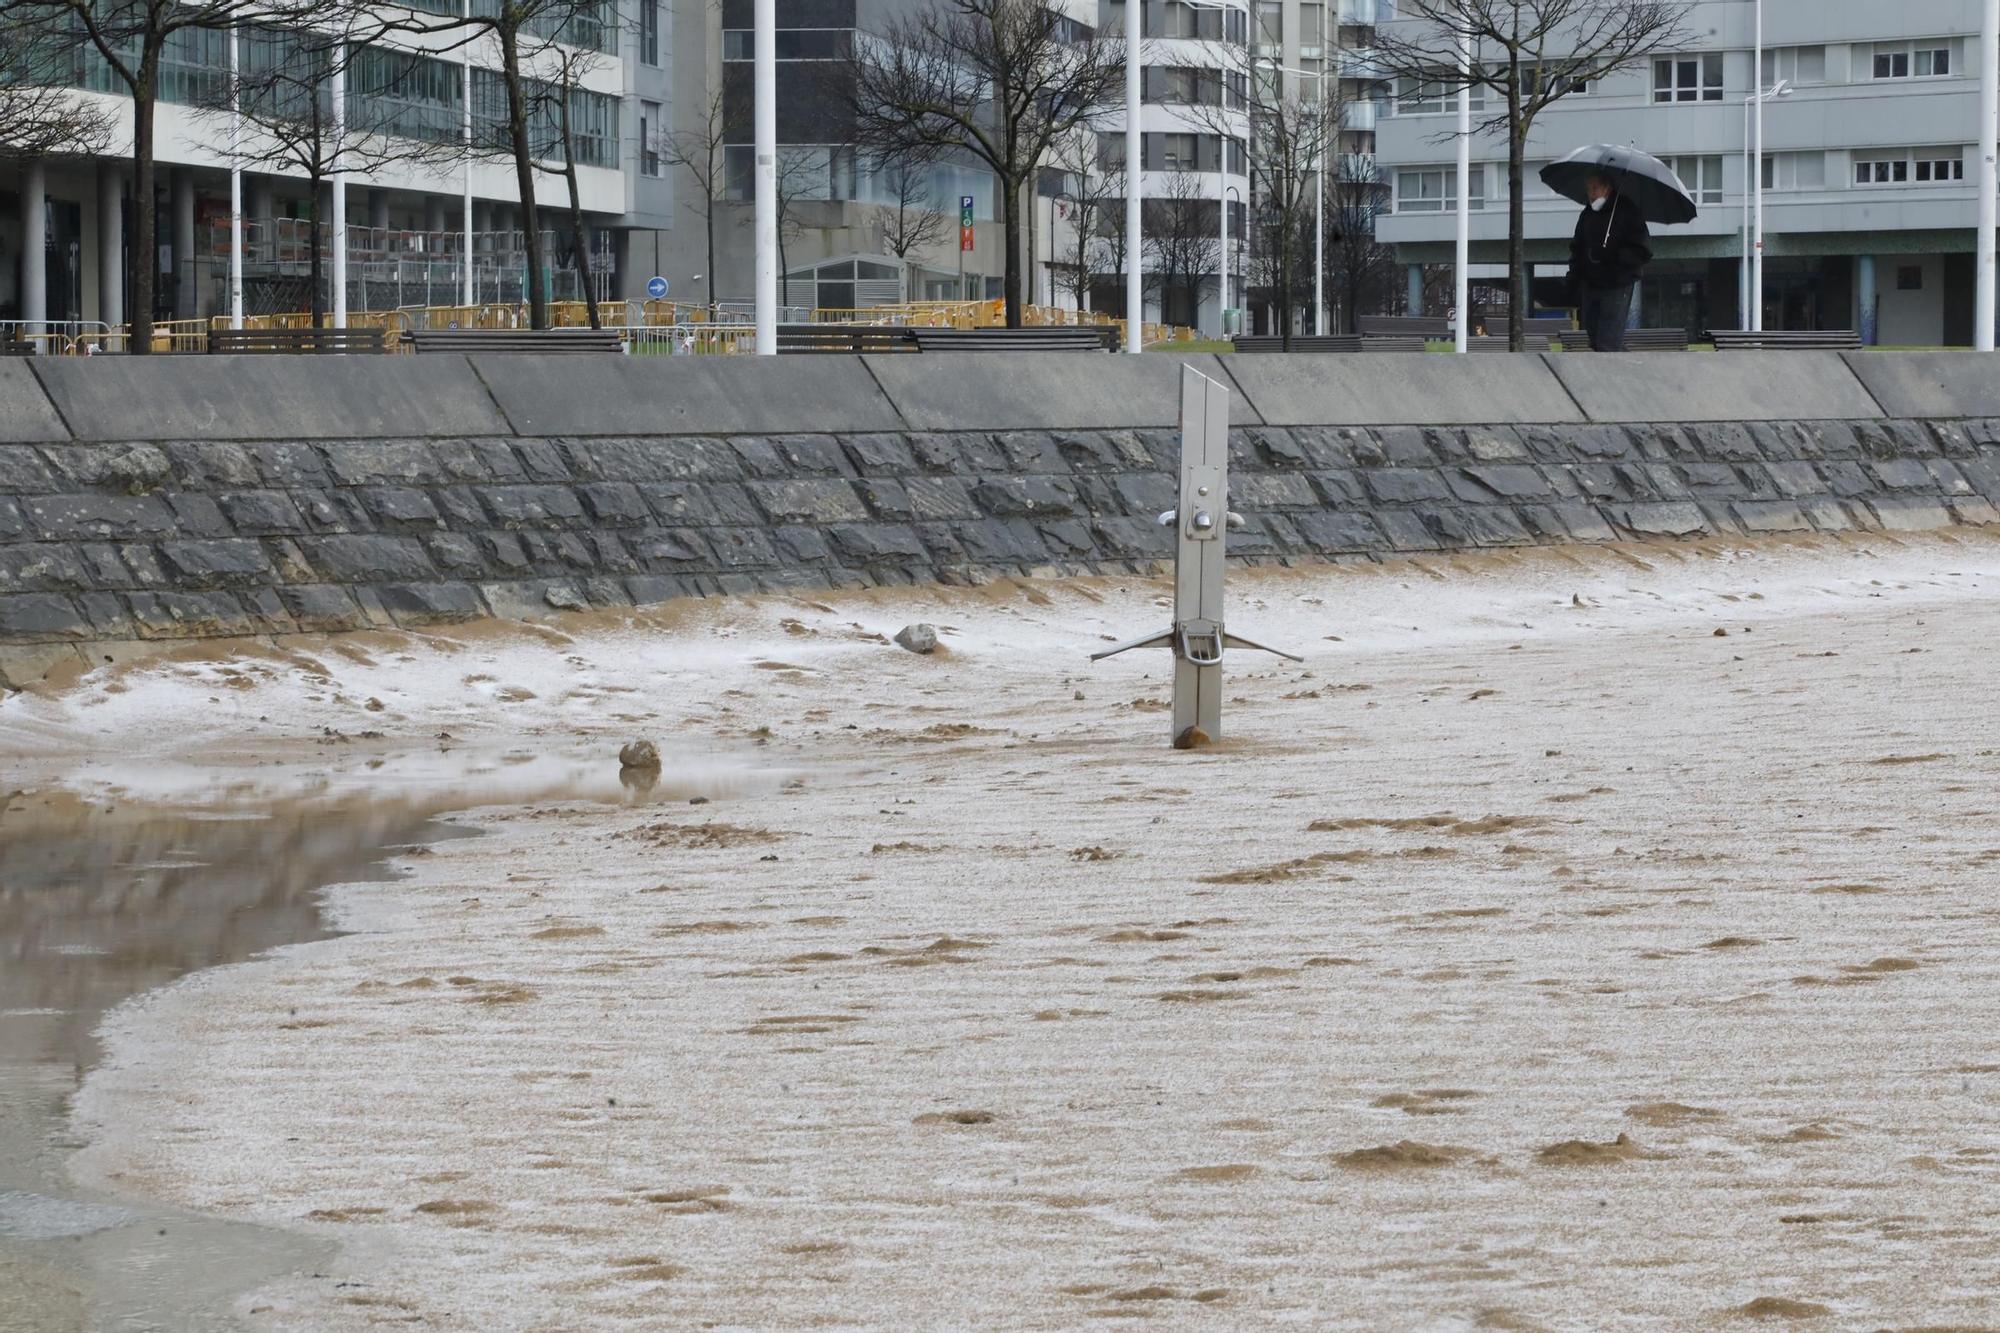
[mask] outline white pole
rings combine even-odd
[[[1126,332],[1124,352],[1138,354],[1142,351],[1143,329],[1142,232],[1140,198],[1143,175],[1141,117],[1142,0],[1125,0],[1126,22],[1125,154],[1126,158]]]
[[[775,0],[753,0],[755,202],[755,347],[758,355],[777,354],[778,245],[778,225],[776,191]]]
[[[330,174],[332,194],[332,236],[333,328],[347,327],[347,262],[348,256],[346,226],[347,203],[346,174],[344,168],[345,94],[345,44],[336,49],[331,81],[332,129],[336,168]]]
[[[1757,90],[1743,100],[1743,159],[1745,176],[1741,205],[1740,239],[1742,255],[1739,273],[1739,328],[1746,332],[1751,330],[1751,277],[1752,259],[1750,255],[1752,172],[1758,168],[1752,159],[1750,137],[1750,107]]]
[[[1978,350],[1991,351],[1995,349],[1996,264],[1996,189],[2000,189],[2000,179],[1996,179],[1996,137],[2000,137],[2000,42],[2000,0],[1985,0],[1981,33],[1980,64],[1981,90],[1979,108],[1980,151],[1977,262],[1974,344]]]
[[[1469,351],[1470,310],[1469,301],[1470,197],[1469,181],[1471,117],[1470,80],[1473,55],[1471,33],[1460,32],[1461,73],[1468,82],[1463,82],[1457,96],[1457,183],[1455,282],[1455,306],[1456,312],[1455,351],[1462,354]],[[1510,273],[1508,289],[1512,290],[1512,277]]]
[[[1763,117],[1764,105],[1762,75],[1762,0],[1755,0],[1755,29],[1753,63],[1753,76],[1755,147],[1754,173],[1752,183],[1754,203],[1751,318],[1752,331],[1763,331],[1763,303],[1764,218],[1761,162],[1764,155]]]
[[[231,211],[231,230],[229,264],[229,291],[231,328],[240,330],[243,326],[243,249],[242,172],[238,156],[242,127],[239,84],[239,34],[235,27],[228,29],[228,54],[231,118],[229,126]]]
[[[472,110],[471,103],[473,75],[469,40],[461,49],[462,95],[461,135],[465,156],[462,201],[463,244],[462,249],[461,304],[469,308],[475,304],[473,265],[474,229],[472,177]],[[471,16],[471,0],[464,0],[462,13],[469,23]]]
[[[1328,106],[1326,95],[1326,70],[1323,64],[1317,81],[1319,85],[1319,139],[1315,179],[1316,189],[1315,212],[1315,307],[1314,330],[1316,336],[1324,336],[1326,306],[1324,296],[1325,261],[1324,256],[1324,207],[1325,201],[1324,176],[1330,127],[1327,122]]]

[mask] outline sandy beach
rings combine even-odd
[[[0,705],[0,739],[35,780],[138,801],[170,801],[201,773],[289,799],[330,781],[356,791],[487,754],[489,805],[450,818],[486,830],[403,858],[403,879],[338,886],[325,899],[336,935],[190,976],[115,1009],[73,1114],[86,1186],[332,1240],[337,1258],[242,1294],[235,1311],[249,1328],[1080,1327],[1133,1319],[1172,1326],[1457,1329],[2000,1328],[2000,692],[2000,537],[1963,534],[1575,549],[1231,574],[1232,628],[1307,655],[1303,666],[1232,653],[1221,745],[1171,752],[1164,652],[1088,664],[1087,653],[1165,622],[1163,585],[1136,579],[772,598],[442,635],[377,636],[167,662]],[[618,787],[618,746],[652,739],[665,763],[650,792]],[[921,658],[886,641],[915,620],[939,625],[944,648]]]

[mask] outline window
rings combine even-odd
[[[1256,7],[1257,23],[1257,34],[1256,38],[1258,54],[1280,55],[1283,42],[1283,13],[1281,5],[1270,0],[1259,0]]]
[[[1896,288],[1899,291],[1923,291],[1923,268],[1919,265],[1897,266]]]
[[[1762,84],[1767,87],[1782,79],[1797,85],[1825,83],[1826,74],[1826,48],[1822,45],[1766,49],[1763,55]]]
[[[1395,115],[1432,114],[1456,110],[1456,88],[1444,82],[1433,82],[1402,75],[1396,82]],[[1476,111],[1484,108],[1485,88],[1476,86],[1471,91],[1471,106]]]
[[[643,176],[657,177],[663,174],[658,139],[661,126],[661,107],[659,103],[641,100],[640,105],[639,132],[640,171]]]
[[[1933,43],[1877,43],[1873,45],[1869,76],[1877,80],[1887,79],[1945,77],[1951,74],[1953,65],[1952,46]]]
[[[1177,132],[1159,134],[1159,169],[1169,171],[1189,171],[1197,169],[1198,136],[1192,133]],[[1150,168],[1154,164],[1150,162],[1145,165]]]
[[[1963,181],[1963,157],[1919,157],[1915,162],[1915,180],[1921,183],[1934,183],[1952,181]]]
[[[1455,169],[1407,170],[1397,172],[1397,194],[1396,211],[1400,213],[1455,212],[1457,205]],[[1484,164],[1474,164],[1469,175],[1470,184],[1469,207],[1475,211],[1482,210],[1484,203]]]
[[[1144,98],[1146,102],[1212,106],[1220,103],[1221,84],[1216,71],[1187,67],[1151,66],[1142,70]]]
[[[1764,188],[1778,190],[1801,190],[1824,189],[1826,185],[1825,154],[1819,151],[1783,152],[1765,156],[1762,160],[1761,171]]]
[[[659,51],[659,0],[639,0],[640,20],[640,59],[643,64],[653,68],[660,65]]]
[[[1221,40],[1223,33],[1222,11],[1207,7],[1200,8],[1173,0],[1167,0],[1163,7],[1148,5],[1143,14],[1146,35],[1174,39],[1192,39]]]
[[[1719,203],[1723,201],[1722,171],[1723,161],[1720,155],[1684,156],[1668,158],[1667,162],[1690,195],[1698,204]]]
[[[1301,56],[1318,57],[1323,43],[1324,21],[1324,10],[1321,4],[1303,4],[1299,6],[1300,23],[1299,42]]]
[[[1723,94],[1723,58],[1720,52],[1654,60],[1654,83],[1653,102],[1658,103],[1705,101],[1721,101]]]
[[[778,29],[774,35],[776,51],[775,58],[780,61],[841,60],[848,58],[852,48],[852,29]],[[723,31],[723,60],[747,62],[754,59],[754,33],[747,29],[733,29]]]
[[[1859,160],[1854,163],[1856,185],[1866,185],[1904,183],[1909,179],[1909,161],[1902,159],[1889,160]]]

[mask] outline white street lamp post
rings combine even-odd
[[[1229,228],[1228,209],[1229,195],[1234,193],[1241,197],[1235,187],[1227,184],[1225,168],[1224,183],[1219,200],[1221,219],[1221,250],[1218,307],[1218,320],[1219,336],[1226,339],[1230,336],[1227,323],[1230,293],[1229,276]]]
[[[462,216],[463,234],[461,288],[461,304],[470,308],[475,302],[473,267],[474,233],[472,170],[472,119],[471,98],[472,80],[471,43],[467,41],[461,49],[462,104],[461,111],[461,134],[464,156],[462,194]],[[462,13],[469,22],[471,15],[471,0],[463,0]]]
[[[1745,331],[1762,330],[1762,257],[1763,241],[1761,165],[1763,154],[1761,107],[1770,98],[1786,96],[1792,91],[1789,81],[1780,79],[1765,89],[1760,81],[1744,99],[1744,154],[1745,184],[1742,225],[1745,253],[1739,283],[1741,302],[1739,325]],[[1758,110],[1754,146],[1752,139],[1751,109],[1754,103]],[[1752,222],[1752,203],[1755,199],[1755,218]],[[1761,64],[1757,74],[1761,82]]]
[[[231,327],[240,330],[243,326],[243,243],[242,170],[239,156],[241,136],[239,34],[235,27],[228,30],[228,56],[231,118],[229,128],[231,212],[231,227],[228,277]]]
[[[755,166],[755,352],[760,355],[776,355],[777,349],[778,250],[776,185],[775,0],[753,0],[753,123]]]
[[[1455,352],[1462,354],[1469,352],[1470,311],[1469,306],[1470,199],[1469,183],[1471,118],[1470,83],[1473,58],[1472,35],[1467,31],[1460,34],[1460,50],[1462,82],[1457,95],[1457,191],[1455,269],[1455,303],[1456,315]],[[1532,296],[1529,292],[1529,307],[1524,316],[1532,314]],[[1509,274],[1510,294],[1513,278]]]
[[[1977,261],[1974,343],[1977,350],[1992,351],[1995,347],[1996,284],[1996,211],[2000,211],[1995,189],[2000,189],[2000,168],[1996,164],[1996,149],[2000,149],[2000,126],[1995,125],[2000,116],[2000,0],[1984,0],[1980,52],[1979,143],[1980,147]]]
[[[1143,181],[1143,163],[1141,125],[1142,0],[1125,0],[1126,36],[1125,135],[1126,197],[1125,220],[1126,242],[1126,322],[1124,351],[1129,354],[1141,354],[1143,338],[1142,239],[1140,197]]]
[[[332,140],[336,157],[330,177],[332,193],[331,225],[332,237],[333,327],[347,328],[348,303],[347,292],[348,246],[346,224],[347,211],[345,157],[345,63],[347,48],[343,42],[336,50],[331,79],[331,96]]]
[[[1755,0],[1754,15],[1753,89],[1759,90],[1754,105],[1756,148],[1755,174],[1752,179],[1754,219],[1752,253],[1752,331],[1762,331],[1764,226],[1763,222],[1762,161],[1764,154],[1763,118],[1762,27],[1762,0]]]

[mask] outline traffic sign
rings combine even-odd
[[[970,252],[974,250],[974,197],[969,195],[960,196],[960,252]]]
[[[646,289],[649,297],[653,299],[661,299],[667,296],[669,289],[669,281],[662,276],[655,275],[649,279]]]

